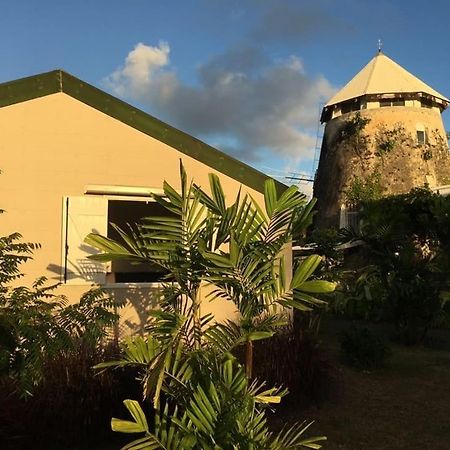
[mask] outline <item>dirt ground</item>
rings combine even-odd
[[[334,398],[325,402],[321,405],[295,411],[291,408],[283,412],[283,420],[292,421],[305,418],[316,421],[311,430],[313,435],[327,435],[328,441],[324,443],[323,450],[420,450],[450,450],[450,351],[394,346],[385,368],[370,372],[359,372],[342,365],[339,361],[337,341],[331,342],[323,342],[336,366],[337,392]]]

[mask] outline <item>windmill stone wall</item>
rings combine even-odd
[[[445,97],[439,98],[420,92],[407,92],[408,86],[398,93],[374,93],[363,90],[362,95],[350,100],[359,106],[359,110],[342,113],[344,103],[338,102],[325,107],[323,117],[326,124],[319,163],[314,186],[314,195],[317,199],[317,208],[316,225],[320,227],[340,226],[341,209],[355,207],[355,194],[357,186],[371,185],[376,191],[373,195],[389,195],[409,192],[412,188],[427,186],[431,188],[450,184],[450,156],[446,134],[441,117],[441,113],[448,103]],[[389,98],[403,102],[404,106],[379,106]]]

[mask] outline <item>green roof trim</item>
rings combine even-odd
[[[251,188],[260,192],[264,192],[264,183],[270,177],[242,162],[222,152],[192,136],[169,125],[117,98],[61,70],[57,70],[0,84],[0,107],[7,106],[52,94],[62,92],[101,112],[122,122],[166,144]],[[275,180],[279,192],[285,191],[287,186]]]

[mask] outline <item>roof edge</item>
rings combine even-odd
[[[0,107],[9,106],[18,103],[49,95],[56,93],[61,92],[61,71],[58,70],[18,79],[0,84]]]
[[[7,106],[57,93],[62,92],[87,105],[105,114],[174,148],[184,154],[214,169],[259,192],[264,192],[264,182],[271,177],[190,135],[165,123],[145,112],[62,70],[59,69],[7,82],[0,84],[0,107]],[[275,180],[277,191],[281,193],[288,188],[285,184]]]

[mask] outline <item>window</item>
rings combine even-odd
[[[350,229],[358,233],[360,229],[360,214],[358,209],[352,208],[347,208],[341,205],[339,227],[342,228]]]
[[[405,102],[404,98],[396,97],[397,98],[385,99],[381,99],[379,103],[380,105],[380,107],[386,107],[401,106],[405,106]]]
[[[355,111],[359,111],[361,108],[361,104],[360,99],[355,99],[350,101],[344,102],[341,105],[341,114],[344,114]]]
[[[417,123],[416,126],[417,144],[419,145],[423,145],[428,144],[428,136],[425,127],[422,123]]]
[[[417,143],[420,145],[425,145],[426,143],[426,133],[425,131],[417,130]]]
[[[129,229],[128,224],[140,223],[143,217],[168,215],[170,213],[157,203],[149,200],[129,200],[109,199],[103,196],[86,195],[78,197],[68,197],[64,199],[63,218],[63,242],[61,278],[65,283],[74,284],[92,284],[156,282],[161,280],[166,273],[157,266],[150,264],[138,264],[127,261],[117,261],[107,264],[100,263],[90,260],[88,256],[95,253],[96,249],[84,243],[84,239],[89,233],[93,232],[108,236],[113,239],[120,240],[119,234],[111,224],[115,224],[126,231]]]
[[[433,107],[433,103],[431,99],[427,98],[421,98],[420,103],[421,101],[421,107],[424,108],[429,108],[429,109]]]
[[[124,231],[128,231],[133,224],[142,223],[142,219],[146,217],[166,216],[170,213],[157,202],[150,201],[108,200],[108,222],[107,237],[120,241],[122,240],[119,234],[112,224],[116,225]],[[125,260],[123,261],[113,261],[111,265],[110,275],[108,275],[109,281],[117,283],[136,282],[155,282],[160,281],[167,273],[155,264],[134,263]]]

